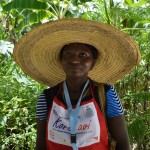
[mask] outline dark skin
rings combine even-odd
[[[73,43],[68,45],[63,49],[63,50],[61,58],[61,63],[63,67],[63,69],[66,74],[66,80],[69,93],[72,100],[78,99],[81,93],[83,86],[85,82],[88,78],[88,73],[93,67],[95,63],[95,59],[93,56],[92,51],[88,47],[83,44],[77,43]],[[112,137],[116,140],[117,144],[116,146],[116,150],[129,150],[130,148],[129,139],[127,129],[125,124],[125,120],[123,115],[121,115],[121,116],[109,119],[107,119],[108,127],[110,133]],[[38,119],[37,120],[37,135],[36,150],[46,150],[46,121],[42,121]],[[87,97],[90,93],[90,89],[87,94]]]

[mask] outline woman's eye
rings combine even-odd
[[[66,52],[62,55],[67,57],[72,55],[71,54],[70,52]]]
[[[81,53],[80,56],[81,57],[83,58],[87,56],[85,53]]]

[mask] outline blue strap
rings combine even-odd
[[[75,109],[72,108],[72,106],[69,94],[66,83],[66,82],[65,80],[63,84],[64,92],[64,93],[68,109],[69,115],[69,119],[71,134],[71,143],[73,150],[78,150],[78,147],[76,143],[76,129],[78,121],[78,116],[80,108],[80,104],[82,99],[83,94],[89,82],[89,79],[88,79],[85,84],[81,94],[78,101]]]

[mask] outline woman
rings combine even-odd
[[[40,95],[37,107],[37,135],[36,150],[42,150],[46,149],[50,150],[53,149],[57,150],[61,149],[68,150],[91,150],[89,149],[97,150],[101,149],[106,150],[108,149],[108,133],[105,120],[101,109],[101,104],[99,100],[97,86],[99,84],[94,81],[101,82],[112,83],[123,77],[125,75],[139,62],[140,56],[138,49],[133,40],[123,33],[109,26],[95,22],[76,19],[67,19],[51,22],[36,28],[24,37],[16,47],[14,53],[16,60],[23,70],[33,78],[40,82],[51,85],[51,88],[47,89]],[[123,110],[118,97],[112,85],[108,84],[105,84],[106,104],[106,115],[109,132],[116,142],[116,149],[120,150],[130,150],[128,135],[124,119]]]

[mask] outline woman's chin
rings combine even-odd
[[[86,78],[87,77],[87,73],[86,75],[81,72],[82,73],[78,72],[75,72],[75,71],[67,75],[68,78],[77,79]]]

